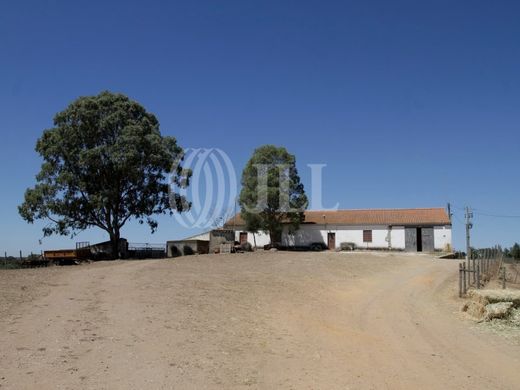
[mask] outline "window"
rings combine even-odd
[[[372,230],[363,230],[363,242],[372,242]]]

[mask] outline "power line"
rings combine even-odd
[[[499,218],[520,218],[520,215],[505,215],[483,212],[478,211],[480,209],[475,209],[473,210],[477,210],[477,212],[475,212],[475,214],[483,216]]]
[[[453,213],[452,212],[452,216],[454,216],[457,221],[462,224],[465,224],[465,222],[460,219],[457,214]]]
[[[501,214],[484,210],[479,209],[477,208],[473,208],[472,210],[475,214],[483,216],[499,218],[520,218],[520,215],[515,215]],[[462,211],[466,211],[466,208],[455,206],[451,202],[451,206],[456,209]]]

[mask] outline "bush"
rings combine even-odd
[[[247,252],[252,252],[253,250],[253,249],[252,245],[248,242],[243,242],[245,243],[240,244],[240,247],[242,251]]]

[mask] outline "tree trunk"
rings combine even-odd
[[[110,233],[111,251],[111,258],[114,259],[118,259],[120,256],[119,250],[120,238],[120,234],[119,229],[115,231]]]

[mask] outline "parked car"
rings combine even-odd
[[[324,244],[326,243],[318,242],[314,242],[309,245],[310,250],[315,251],[322,251],[328,249],[328,247]]]

